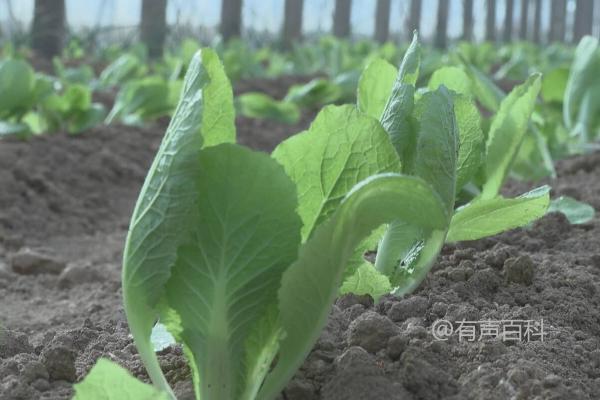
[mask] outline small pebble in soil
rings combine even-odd
[[[507,259],[504,264],[504,274],[505,280],[509,283],[516,283],[526,285],[530,285],[533,283],[534,269],[534,264],[530,257],[526,255]]]
[[[10,255],[9,260],[13,272],[24,275],[52,274],[57,275],[62,272],[66,265],[64,261],[60,260],[54,256],[41,251],[25,247],[17,252]]]

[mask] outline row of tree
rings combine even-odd
[[[65,0],[35,0],[34,13],[32,28],[32,46],[40,55],[50,57],[60,53],[65,33]],[[519,39],[530,40],[538,43],[542,41],[541,25],[543,0],[520,0],[520,22],[518,32],[513,28],[515,0],[506,0],[504,23],[501,40],[512,41],[517,33]],[[166,14],[167,0],[142,0],[140,31],[140,38],[147,46],[151,57],[161,56],[167,31]],[[288,48],[302,37],[303,0],[285,0],[281,41]],[[242,0],[222,0],[220,32],[225,40],[242,35]],[[576,43],[583,35],[592,33],[594,0],[576,0],[575,18],[572,39]],[[564,41],[566,33],[567,0],[550,0],[550,25],[548,40],[553,41]],[[351,33],[351,0],[335,0],[332,33],[339,38],[349,37]],[[375,11],[375,22],[374,39],[380,42],[386,42],[389,38],[391,0],[377,0]],[[445,48],[447,44],[448,13],[450,0],[438,0],[436,30],[434,43],[437,47]],[[474,0],[463,0],[463,27],[462,40],[473,40],[474,10]],[[498,41],[496,25],[496,0],[486,0],[486,21],[485,40]],[[409,35],[420,28],[422,9],[422,0],[411,0],[405,26]],[[533,14],[533,25],[528,22],[531,10]]]

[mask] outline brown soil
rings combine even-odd
[[[416,293],[401,299],[386,297],[374,305],[370,298],[344,296],[335,303],[328,325],[307,360],[280,398],[284,399],[596,399],[600,391],[600,218],[584,225],[570,226],[562,215],[552,213],[528,229],[519,229],[484,240],[446,246],[429,276]],[[157,126],[144,129],[117,126],[97,128],[78,136],[56,135],[38,138],[30,142],[0,141],[0,325],[0,399],[70,399],[73,383],[84,377],[99,357],[107,357],[122,364],[139,377],[147,379],[131,339],[121,305],[120,262],[129,216],[144,176],[164,131]],[[513,343],[496,340],[465,342],[452,337],[447,342],[433,339],[431,327],[436,320],[545,320],[545,340]],[[600,210],[600,153],[560,161],[552,195],[566,194],[587,202]],[[264,150],[271,150],[280,140],[306,127],[312,116],[305,116],[301,124],[292,127],[238,118],[239,142]],[[180,349],[171,346],[160,353],[160,362],[180,399],[192,399],[189,371]],[[26,253],[23,248],[30,248],[37,258],[36,266],[15,262]],[[531,186],[513,183],[506,191],[519,192]]]

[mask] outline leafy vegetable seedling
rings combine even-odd
[[[444,232],[449,216],[440,196],[422,179],[393,172],[398,157],[391,151],[385,163],[389,168],[361,170],[360,161],[352,174],[366,177],[359,182],[339,189],[326,186],[336,197],[335,204],[326,204],[317,192],[309,200],[304,197],[305,188],[295,184],[275,158],[235,145],[234,110],[231,88],[218,57],[212,50],[204,49],[194,57],[185,77],[180,101],[140,193],[132,218],[124,253],[123,272],[124,304],[130,328],[141,358],[157,390],[137,382],[121,368],[107,361],[100,361],[83,382],[75,386],[76,399],[175,398],[156,359],[150,337],[153,326],[158,318],[183,347],[191,368],[197,399],[275,399],[300,366],[319,336],[341,285],[349,261],[356,247],[376,228],[389,221],[403,221],[431,232]],[[372,134],[365,140],[376,144],[372,156],[383,159],[377,146],[389,146],[386,134],[377,121],[350,107],[341,108],[343,115],[350,116],[345,125],[336,127],[349,141],[330,144],[346,148],[363,131]],[[319,173],[327,185],[346,169],[335,161]],[[329,116],[327,111],[313,126],[328,129],[338,122],[339,112]],[[312,219],[305,217],[315,205],[328,213]],[[316,146],[325,151],[335,151],[320,141]]]
[[[534,73],[527,82],[512,91],[500,104],[486,137],[480,127],[478,111],[469,95],[461,92],[456,85],[452,91],[443,85],[454,86],[457,82],[451,74],[438,79],[440,84],[429,90],[417,91],[415,87],[419,69],[419,46],[416,36],[398,69],[378,58],[366,67],[358,86],[358,106],[325,107],[308,131],[290,138],[276,148],[273,155],[283,166],[298,188],[300,215],[303,221],[303,240],[308,240],[313,233],[311,228],[331,216],[354,185],[374,174],[400,172],[405,179],[409,177],[430,190],[413,194],[420,203],[441,203],[445,212],[439,213],[434,228],[401,220],[389,224],[384,233],[377,231],[359,246],[348,267],[342,292],[367,293],[376,298],[389,291],[399,294],[409,293],[421,283],[445,241],[474,240],[526,224],[544,215],[549,204],[549,190],[545,186],[511,200],[500,196],[499,192],[524,135],[540,86],[540,76]],[[378,243],[375,268],[362,259],[362,253],[375,247]],[[426,217],[432,223],[433,214]]]

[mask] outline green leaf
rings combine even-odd
[[[119,365],[107,359],[100,358],[95,365],[90,371],[83,381],[74,385],[75,394],[72,400],[168,400],[167,394],[158,390],[151,385],[142,382],[132,376],[129,372]]]
[[[418,35],[417,31],[414,31],[412,40],[404,55],[399,69],[396,83],[402,83],[412,85],[416,85],[419,73],[420,63],[420,45],[418,39]]]
[[[459,135],[458,165],[457,170],[456,187],[457,191],[463,188],[471,179],[474,176],[481,165],[483,160],[485,144],[485,139],[480,126],[480,115],[478,110],[469,98],[463,95],[453,96],[454,109]]]
[[[186,75],[181,99],[145,181],[133,213],[124,252],[123,275],[123,289],[124,303],[130,327],[141,357],[154,383],[165,391],[170,390],[161,372],[150,342],[150,334],[158,313],[157,307],[177,256],[178,248],[188,242],[189,235],[197,224],[186,212],[195,208],[198,193],[196,187],[200,152],[203,146],[234,141],[234,128],[233,113],[229,113],[226,108],[218,112],[218,119],[204,117],[204,113],[221,106],[233,108],[232,95],[222,85],[224,77],[223,68],[212,50],[205,49],[196,54]]]
[[[486,163],[485,167],[486,179],[482,193],[483,198],[490,199],[496,197],[503,183],[512,163],[518,152],[520,145],[527,130],[528,122],[533,110],[541,85],[541,74],[532,74],[525,83],[514,88],[508,96],[502,101],[498,112],[491,123],[486,146]]]
[[[569,73],[569,68],[559,67],[545,73],[543,77],[541,91],[541,95],[545,102],[551,102],[562,103],[565,94]]]
[[[150,341],[151,340],[155,352],[161,351],[170,346],[176,343],[175,339],[170,333],[167,329],[165,325],[161,323],[157,323],[152,330]]]
[[[160,77],[154,76],[131,81],[124,85],[117,95],[112,109],[106,119],[107,124],[112,122],[118,118],[128,123],[136,123],[142,120],[154,118],[168,114],[171,108],[168,101],[169,95],[169,87],[166,81]]]
[[[456,187],[456,175],[458,151],[458,133],[453,104],[452,96],[443,86],[435,91],[425,93],[417,103],[415,107],[414,114],[419,123],[414,164],[410,169],[414,174],[422,178],[431,185],[438,192],[447,208],[449,215],[453,209]]]
[[[388,134],[403,166],[403,172],[407,172],[406,169],[412,162],[416,140],[416,133],[412,126],[413,122],[412,117],[414,102],[415,84],[418,76],[420,61],[420,48],[416,32],[412,42],[404,56],[390,96],[386,104],[380,120],[383,127]]]
[[[245,382],[245,371],[253,368],[255,361],[263,364],[265,360],[246,359],[246,341],[254,335],[256,329],[264,329],[258,325],[270,305],[276,302],[282,273],[296,259],[300,237],[301,220],[296,213],[297,199],[294,186],[280,165],[267,155],[230,144],[223,144],[200,151],[195,179],[188,183],[195,188],[196,197],[193,209],[179,209],[193,225],[183,244],[177,248],[177,255],[163,294],[161,320],[173,335],[186,346],[188,357],[198,372],[194,383],[200,387],[201,398],[227,399],[238,398],[252,382]],[[274,352],[268,355],[270,363],[275,356]],[[277,327],[270,323],[268,333]]]
[[[101,85],[106,88],[121,84],[135,77],[143,69],[139,67],[143,64],[134,54],[127,53],[120,56],[103,70],[99,78]]]
[[[370,63],[366,67],[360,77],[357,93],[357,107],[363,112],[377,119],[381,117],[386,104],[391,94],[395,79],[398,73],[395,67],[383,59],[376,58]]]
[[[87,130],[102,123],[106,115],[106,110],[102,104],[96,103],[92,103],[90,108],[84,111],[76,113],[70,117],[71,119],[68,124],[68,129],[69,133],[76,134]]]
[[[445,66],[435,71],[432,75],[427,86],[430,90],[434,90],[442,85],[451,90],[459,94],[462,94],[468,97],[472,96],[472,81],[462,68],[451,66]]]
[[[92,94],[90,89],[86,86],[79,84],[75,84],[69,86],[66,90],[63,96],[65,101],[68,106],[68,111],[83,111],[87,110],[91,107],[92,101]]]
[[[466,62],[465,67],[465,71],[470,78],[472,83],[472,93],[483,106],[488,110],[494,112],[498,111],[501,103],[505,97],[505,93],[499,88],[494,83],[490,78],[472,65]]]
[[[282,164],[287,173],[297,185],[299,196],[299,205],[298,212],[303,221],[302,236],[305,241],[317,225],[331,216],[349,190],[360,181],[372,175],[383,172],[399,172],[399,160],[385,133],[378,121],[358,111],[354,106],[346,106],[328,106],[321,111],[307,132],[295,135],[280,144],[273,152],[273,157]]]
[[[394,220],[401,220],[428,230],[444,230],[448,218],[443,203],[433,189],[421,179],[395,174],[383,174],[369,178],[353,188],[330,219],[319,226],[309,240],[302,246],[298,259],[284,274],[279,292],[281,320],[286,334],[282,341],[277,364],[268,376],[259,394],[258,398],[275,398],[301,364],[315,342],[327,320],[333,301],[338,295],[348,260],[359,243],[381,224]]]
[[[265,94],[257,92],[249,92],[238,96],[236,100],[241,114],[247,117],[252,118],[269,119],[285,123],[292,124],[297,123],[300,117],[300,111],[297,105],[290,102],[278,101]]]
[[[345,280],[340,290],[340,294],[352,293],[358,295],[363,295],[368,294],[377,302],[380,297],[391,292],[392,291],[392,287],[388,277],[380,272],[372,265],[364,261],[357,269],[354,274]]]
[[[492,199],[478,198],[457,210],[452,219],[446,241],[453,242],[467,240],[474,240],[493,235],[511,229],[525,225],[541,217],[545,214],[549,204],[549,186],[543,186],[520,196],[516,198],[509,198],[497,197]]]
[[[294,103],[301,107],[309,108],[333,103],[340,99],[342,95],[342,90],[339,85],[337,85],[329,80],[318,78],[311,81],[305,84],[295,85],[291,86],[287,94],[284,99],[284,101]]]
[[[583,100],[584,93],[588,92],[590,85],[596,82],[597,78],[597,72],[600,67],[600,52],[598,51],[599,45],[598,39],[591,36],[586,36],[581,39],[578,45],[575,52],[573,63],[571,67],[564,98],[563,113],[564,122],[568,129],[573,127],[574,123],[574,119]]]
[[[595,213],[595,209],[590,205],[586,203],[578,201],[568,196],[563,196],[552,200],[548,209],[548,212],[559,212],[564,214],[571,224],[583,224],[593,220]]]
[[[458,144],[458,135],[451,94],[443,86],[435,91],[425,93],[416,104],[414,110],[415,127],[417,134],[411,162],[408,166],[404,165],[402,170],[420,177],[433,187],[443,201],[448,215],[452,215],[455,199]],[[378,250],[375,264],[377,269],[389,277],[393,286],[397,287],[397,293],[405,293],[416,287],[424,278],[443,243],[445,233],[439,234],[425,230],[420,226],[408,226],[405,221],[394,221],[389,225]]]
[[[21,60],[16,60],[8,59],[0,62],[0,118],[6,118],[15,116],[18,114],[24,114],[32,100],[35,82],[35,78],[33,70],[29,64]]]

